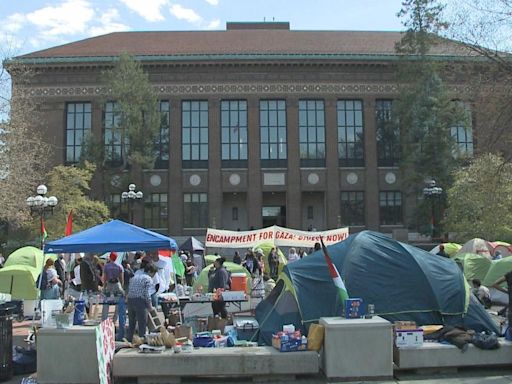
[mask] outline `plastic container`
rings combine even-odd
[[[244,273],[233,273],[231,276],[231,291],[241,291],[246,292],[247,290],[247,275]]]
[[[73,325],[83,325],[85,320],[85,313],[86,309],[84,300],[79,300],[75,301],[75,306],[73,320]]]

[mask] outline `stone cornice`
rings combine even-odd
[[[398,84],[386,83],[314,83],[308,82],[296,83],[227,83],[205,84],[162,84],[154,85],[154,89],[158,96],[184,96],[237,95],[315,95],[330,94],[335,95],[398,94],[399,88]],[[23,88],[23,92],[29,96],[36,97],[55,97],[59,98],[80,97],[99,97],[109,93],[105,86],[77,86],[61,87],[55,86],[40,87],[36,86]],[[473,89],[468,85],[448,85],[449,91],[458,94],[469,94]]]

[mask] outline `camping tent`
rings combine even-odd
[[[498,279],[502,277],[509,272],[512,271],[512,256],[510,256],[497,260],[493,260],[488,271],[483,279],[482,284],[489,286],[493,285]]]
[[[512,255],[512,247],[510,243],[499,241],[493,241],[495,242],[490,242],[490,244],[493,248],[494,253],[495,255],[496,251],[500,251],[502,257],[506,257]]]
[[[230,262],[225,261],[223,265],[231,274],[236,273],[242,273],[246,274],[247,278],[247,293],[250,293],[252,286],[251,275],[246,268],[240,265]],[[211,267],[212,266],[208,266],[201,271],[198,277],[194,283],[193,287],[196,292],[201,285],[202,291],[206,292],[208,288],[208,273]]]
[[[457,251],[456,255],[464,254],[465,253],[469,253],[481,255],[486,257],[490,259],[492,258],[493,247],[488,241],[477,238],[468,241]]]
[[[448,256],[453,257],[462,246],[460,244],[454,243],[443,243],[444,248],[445,252]],[[440,249],[440,245],[436,245],[431,251],[430,249],[430,253],[434,254],[438,253]]]
[[[491,260],[484,256],[476,254],[467,253],[465,254],[460,254],[455,256],[453,259],[461,263],[463,270],[464,275],[468,281],[474,279],[478,279],[483,281],[492,264]]]
[[[500,333],[499,329],[480,304],[470,300],[469,287],[456,263],[452,260],[439,257],[415,247],[398,242],[382,234],[368,231],[364,231],[353,235],[344,241],[328,247],[331,258],[345,281],[347,289],[351,297],[360,297],[367,303],[374,304],[376,313],[390,321],[405,320],[415,321],[418,325],[429,324],[461,324],[477,331],[488,330]],[[310,323],[316,322],[322,317],[340,316],[342,312],[341,301],[329,273],[322,251],[317,251],[307,257],[286,266],[275,288],[269,297],[259,304],[256,309],[256,317],[260,325],[260,340],[269,344],[272,332],[281,329],[282,325],[292,323],[305,332]]]
[[[198,240],[194,237],[190,237],[179,247],[180,251],[187,251],[191,256],[194,263],[199,270],[201,270],[206,267],[206,263],[204,257],[204,253],[205,249],[203,244]]]
[[[44,248],[45,252],[62,253],[84,252],[101,253],[112,251],[122,252],[127,251],[165,249],[177,249],[177,244],[173,239],[155,232],[118,220],[112,220],[112,221],[92,227],[72,235],[47,243]]]
[[[44,255],[40,249],[28,246],[19,249],[10,254],[5,263],[4,268],[0,269],[0,293],[10,293],[13,299],[23,299],[32,300],[37,298],[37,289],[35,285],[37,278],[41,272],[43,267],[43,260],[50,258],[55,259],[56,255]]]

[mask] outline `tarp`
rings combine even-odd
[[[231,274],[236,273],[242,273],[246,274],[247,278],[247,293],[251,293],[252,283],[251,275],[246,268],[240,265],[230,262],[225,261],[223,265]],[[197,291],[202,286],[202,292],[207,292],[208,288],[208,272],[212,266],[210,265],[202,270],[199,274],[196,280],[193,285],[194,290]]]
[[[88,252],[95,253],[102,253],[112,251],[122,252],[131,251],[161,249],[177,249],[177,245],[174,239],[168,237],[160,234],[119,220],[112,220],[112,221],[92,227],[78,233],[47,243],[44,248],[45,252],[58,253]]]
[[[390,321],[405,320],[415,321],[418,325],[433,324],[460,324],[477,331],[488,330],[499,333],[499,329],[490,317],[470,304],[470,289],[461,271],[453,260],[437,256],[415,247],[394,240],[382,234],[369,231],[365,231],[352,235],[345,241],[327,247],[332,259],[345,282],[349,296],[363,298],[365,305],[374,304],[376,313]],[[340,316],[342,312],[341,300],[329,274],[322,251],[317,251],[310,255],[286,266],[280,278],[283,282],[281,296],[289,298],[288,291],[295,298],[300,316],[300,322],[294,325],[299,328],[305,328],[322,317]],[[274,312],[280,310],[280,298],[269,308],[268,303],[257,305],[256,316],[260,326],[262,341],[269,342],[272,331],[279,330],[283,325]],[[268,319],[278,319],[272,322]]]
[[[192,254],[193,253],[204,253],[204,247],[202,243],[194,237],[190,237],[178,248],[182,251],[187,251]]]

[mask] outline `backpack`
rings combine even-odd
[[[35,284],[36,288],[43,290],[47,289],[49,284],[48,285],[48,280],[47,271],[45,270],[43,270],[39,275],[37,279]]]

